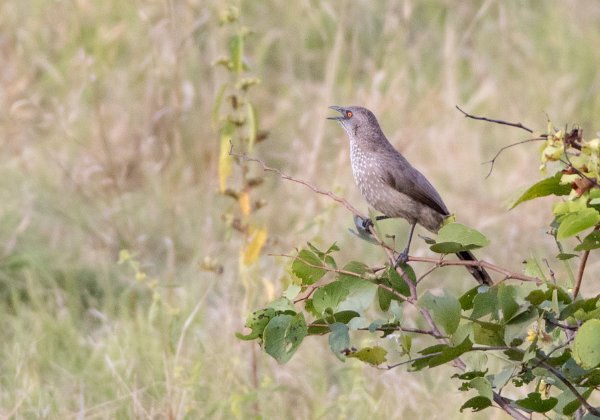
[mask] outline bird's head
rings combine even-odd
[[[351,140],[358,140],[358,138],[365,135],[382,133],[377,120],[373,113],[364,107],[356,106],[341,107],[339,106],[330,106],[329,108],[334,110],[340,113],[340,116],[330,117],[327,119],[338,121],[343,128],[344,128]]]

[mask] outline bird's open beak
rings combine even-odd
[[[330,106],[329,108],[339,112],[342,115],[333,117],[327,117],[327,119],[331,120],[340,121],[345,119],[344,113],[344,109],[342,107],[336,106]]]

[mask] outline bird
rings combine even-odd
[[[406,219],[410,225],[407,245],[396,260],[396,265],[406,263],[415,227],[419,224],[432,233],[437,233],[442,226],[445,219],[451,214],[437,191],[424,175],[411,165],[408,161],[388,140],[382,130],[375,115],[368,109],[358,106],[329,106],[330,109],[337,111],[341,115],[327,118],[336,121],[343,127],[350,141],[350,158],[353,176],[363,197],[371,207],[383,214],[376,219],[399,218]],[[479,266],[466,266],[473,277],[482,285],[493,285],[492,279],[485,269]],[[456,254],[461,260],[478,261],[470,251],[466,250]],[[362,227],[367,230],[372,223],[371,219],[363,219]]]

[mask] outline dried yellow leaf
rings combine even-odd
[[[238,200],[242,213],[247,216],[251,213],[251,206],[250,195],[245,191],[244,191],[239,194],[238,199]]]
[[[225,192],[227,185],[227,181],[231,174],[232,170],[232,159],[230,155],[229,155],[232,132],[232,126],[228,125],[222,129],[221,134],[220,143],[219,164],[218,168],[219,176],[219,187],[221,192]]]
[[[264,228],[252,228],[248,245],[244,251],[243,256],[243,261],[244,265],[250,265],[255,262],[258,258],[267,238],[267,229],[263,227]]]

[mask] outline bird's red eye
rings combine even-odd
[[[354,114],[350,111],[346,111],[346,116],[347,118],[351,118],[353,115]]]

